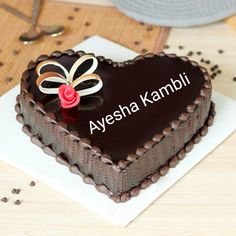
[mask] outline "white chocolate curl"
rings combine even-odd
[[[51,60],[44,61],[38,64],[37,68],[36,66],[36,71],[39,77],[37,78],[36,83],[39,89],[42,93],[49,94],[58,94],[58,92],[59,88],[51,88],[43,87],[43,82],[52,82],[70,85],[74,88],[80,84],[86,81],[92,80],[96,80],[97,84],[89,88],[84,89],[80,90],[76,90],[77,92],[80,96],[84,96],[96,93],[97,92],[103,87],[103,83],[99,75],[93,73],[96,69],[98,65],[98,62],[96,58],[90,55],[85,55],[81,57],[74,63],[69,71],[62,65],[59,63],[55,61]],[[83,64],[86,60],[91,60],[93,61],[91,66],[87,71],[77,78],[73,79],[75,73],[82,63]],[[53,65],[58,67],[63,70],[65,76],[60,74],[61,73],[53,72],[46,72],[41,74],[41,70],[46,66],[48,66],[49,65]]]

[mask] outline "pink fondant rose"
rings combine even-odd
[[[78,105],[80,101],[80,96],[71,85],[68,85],[64,84],[59,87],[59,93],[58,91],[59,98],[61,102],[61,106],[64,108],[70,108],[74,107]]]

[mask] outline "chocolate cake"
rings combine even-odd
[[[165,53],[140,55],[132,60],[117,63],[109,59],[80,51],[67,50],[63,52],[55,51],[50,56],[41,55],[35,62],[31,61],[22,76],[20,93],[17,97],[16,111],[17,115],[17,120],[23,124],[23,131],[30,136],[31,141],[38,146],[47,154],[54,157],[58,162],[67,166],[70,171],[81,176],[85,183],[94,185],[98,191],[106,194],[116,202],[124,202],[132,197],[137,196],[141,189],[145,189],[153,183],[157,182],[160,177],[166,175],[169,169],[175,167],[185,156],[207,133],[208,127],[212,125],[215,113],[214,105],[211,101],[211,79],[205,68],[187,58]]]

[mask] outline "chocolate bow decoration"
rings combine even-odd
[[[80,101],[80,97],[96,93],[103,87],[103,83],[99,75],[93,73],[96,69],[98,65],[97,59],[91,55],[85,55],[81,57],[74,63],[69,71],[62,65],[58,62],[51,60],[44,61],[38,64],[36,71],[39,76],[36,81],[36,84],[41,92],[47,94],[58,94],[61,101],[62,108],[70,108],[78,105]],[[75,73],[81,65],[88,60],[92,60],[92,64],[88,70],[80,76],[74,80]],[[59,73],[55,72],[46,72],[41,74],[42,68],[49,65],[53,65],[59,67],[64,72],[65,76]],[[94,86],[80,90],[76,88],[79,84],[91,80],[95,80],[98,82]],[[43,82],[59,83],[63,85],[57,88],[49,88],[43,86]]]

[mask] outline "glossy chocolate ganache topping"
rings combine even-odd
[[[80,101],[75,106],[63,108],[62,104],[57,94],[46,94],[39,89],[39,84],[36,82],[39,76],[35,69],[30,70],[30,85],[29,90],[34,96],[35,101],[42,103],[45,107],[46,112],[55,112],[57,121],[62,121],[68,124],[69,130],[74,130],[78,131],[80,137],[88,138],[91,142],[93,146],[97,146],[105,153],[109,154],[114,162],[125,159],[129,153],[134,153],[138,147],[142,147],[145,142],[152,139],[153,135],[157,133],[162,133],[163,129],[170,126],[170,122],[179,118],[180,114],[186,111],[187,106],[194,103],[194,100],[199,96],[205,82],[204,75],[199,66],[175,56],[161,55],[156,55],[138,60],[134,60],[116,67],[108,60],[98,60],[98,65],[93,73],[97,75],[101,78],[102,84],[97,91],[80,97]],[[69,56],[63,54],[60,58],[54,57],[49,59],[60,63],[68,72],[75,62],[79,59],[78,55]],[[93,59],[83,62],[74,73],[72,80],[78,78],[92,67]],[[96,87],[99,82],[95,80],[87,80],[77,84],[75,90],[78,92],[88,88]],[[51,72],[55,72],[65,77],[65,72],[60,68],[53,65],[48,65],[41,68],[41,73]],[[45,80],[41,83],[44,88],[57,88],[62,85],[57,81],[54,82]]]

